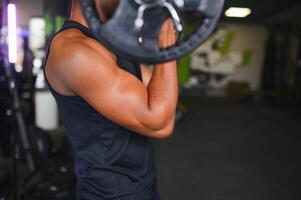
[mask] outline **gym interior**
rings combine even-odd
[[[301,115],[301,4],[299,0],[276,1],[272,0],[225,0],[221,16],[213,32],[198,48],[178,59],[178,75],[180,92],[174,132],[172,137],[164,140],[154,140],[156,156],[159,189],[162,200],[301,200]],[[1,0],[0,41],[1,45],[0,68],[0,200],[51,200],[55,199],[74,200],[76,195],[73,151],[63,128],[56,103],[47,86],[42,68],[46,53],[47,45],[52,35],[60,29],[70,13],[70,2],[66,0]],[[14,41],[9,32],[9,21],[15,18],[9,14],[9,5],[16,10],[16,53],[15,62],[9,62],[9,41]],[[184,16],[187,32],[193,31],[200,23],[194,17]]]

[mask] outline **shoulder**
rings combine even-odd
[[[78,30],[74,29],[70,29],[63,32],[57,35],[53,40],[51,44],[51,49],[49,57],[50,61],[56,64],[51,66],[55,68],[54,70],[60,72],[66,71],[70,72],[75,71],[80,71],[91,68],[96,66],[100,67],[102,66],[106,66],[110,63],[115,63],[115,57],[113,53],[112,53],[97,41],[93,39],[88,37],[82,33]]]
[[[117,71],[116,62],[114,59],[114,54],[105,48],[97,41],[88,37],[76,29],[71,29],[63,32],[54,37],[51,44],[47,64],[46,71],[47,77],[53,87],[57,89],[63,86],[64,89],[74,93],[74,88],[81,86],[84,84],[91,84],[92,81],[96,82],[96,80],[102,80],[111,75],[115,75]]]

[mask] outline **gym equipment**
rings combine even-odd
[[[6,54],[7,52],[3,51],[4,56],[5,58],[3,63],[5,67],[7,80],[8,83],[10,96],[12,100],[11,103],[11,107],[10,111],[14,117],[18,130],[19,135],[14,135],[14,142],[13,146],[16,147],[19,145],[16,140],[20,138],[22,149],[25,153],[25,156],[29,171],[34,172],[35,170],[35,166],[33,156],[31,152],[31,148],[25,123],[22,111],[21,110],[21,106],[20,99],[17,88],[13,70],[15,65],[16,59],[17,58],[16,51],[17,40],[16,35],[16,7],[12,4],[8,4],[7,8],[8,8],[7,12],[8,20],[8,56]],[[17,160],[19,159],[19,155],[15,155],[15,159]],[[17,152],[14,153],[17,154]],[[7,48],[2,48],[5,49]]]
[[[80,0],[81,6],[85,17],[91,28],[99,41],[111,50],[124,57],[130,60],[134,60],[138,62],[150,64],[160,63],[176,59],[190,52],[195,49],[203,43],[213,31],[220,17],[224,4],[224,0],[124,0],[120,1],[113,17],[103,24],[99,18],[94,0]],[[157,37],[160,31],[162,25],[166,19],[170,17],[172,19],[175,29],[181,36],[184,31],[185,27],[179,13],[194,13],[201,21],[199,27],[187,38],[179,37],[177,44],[168,48],[159,48],[157,42]]]
[[[25,197],[22,198],[25,200],[35,200],[39,199],[48,200],[55,200],[53,199],[60,200],[74,200],[75,196],[74,191],[75,191],[74,184],[70,185],[68,185],[60,183],[55,183],[50,181],[46,181],[44,182],[38,183],[38,184],[31,188]]]
[[[11,122],[16,128],[12,131],[11,142],[12,151],[13,159],[13,166],[12,170],[13,174],[13,199],[19,199],[19,174],[18,172],[21,155],[24,155],[25,160],[27,165],[28,171],[32,173],[35,172],[36,168],[31,148],[23,114],[21,110],[21,103],[16,82],[15,75],[15,64],[17,60],[17,35],[16,12],[16,8],[14,4],[9,4],[9,1],[3,1],[3,5],[8,9],[2,9],[2,13],[5,19],[7,19],[8,35],[8,44],[1,44],[1,50],[0,54],[3,58],[3,62],[6,80],[8,88],[10,101],[10,109],[7,111],[11,117]]]
[[[44,130],[41,129],[33,126],[28,128],[28,132],[30,143],[32,150],[35,163],[37,167],[41,167],[45,165],[45,163],[49,158],[51,154],[52,146],[52,142],[49,133]]]
[[[40,181],[28,189],[26,193],[22,199],[27,200],[34,200],[38,199],[49,200],[58,199],[67,200],[71,200],[75,199],[75,191],[76,179],[74,171],[74,162],[66,160],[62,158],[55,158],[48,161],[47,163],[39,173],[38,175],[41,179]]]
[[[10,142],[11,142],[10,137],[11,128],[12,128],[10,123],[10,117],[8,116],[9,112],[8,111],[10,108],[10,101],[7,97],[9,96],[9,93],[5,74],[4,60],[0,58],[0,109],[0,122],[1,120],[0,127],[1,132],[0,137],[0,148],[1,148],[0,152],[1,156],[5,157],[9,157],[11,155],[11,151]]]
[[[58,107],[53,96],[52,95],[50,91],[44,88],[41,89],[37,87],[37,83],[36,85],[36,89],[34,97],[35,99],[35,122],[36,126],[45,130],[56,130],[59,126],[59,118]],[[44,76],[39,74],[36,82],[40,81],[40,77],[42,77],[42,82],[44,85]]]
[[[42,176],[43,180],[51,180],[55,182],[61,183],[62,182],[66,182],[74,184],[76,181],[76,180],[74,172],[74,163],[69,161],[69,162],[62,159],[58,159],[50,162],[49,163],[44,169],[41,176]]]

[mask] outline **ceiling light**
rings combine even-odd
[[[237,17],[242,18],[246,17],[252,13],[250,12],[252,12],[250,8],[233,7],[232,7],[231,7],[225,11],[225,16],[230,17]]]

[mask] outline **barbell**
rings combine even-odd
[[[96,37],[102,44],[115,53],[128,59],[142,63],[151,64],[155,64],[177,59],[199,47],[209,36],[213,31],[219,19],[223,9],[224,0],[120,0],[113,16],[107,22],[102,22],[97,11],[95,0],[80,0],[81,7],[84,14],[85,18]],[[176,44],[167,48],[159,48],[157,40],[161,28],[166,19],[171,18],[175,29],[181,36],[185,31],[185,26],[183,21],[183,15],[188,12],[196,14],[200,19],[200,23],[196,30],[187,37],[180,37]]]

